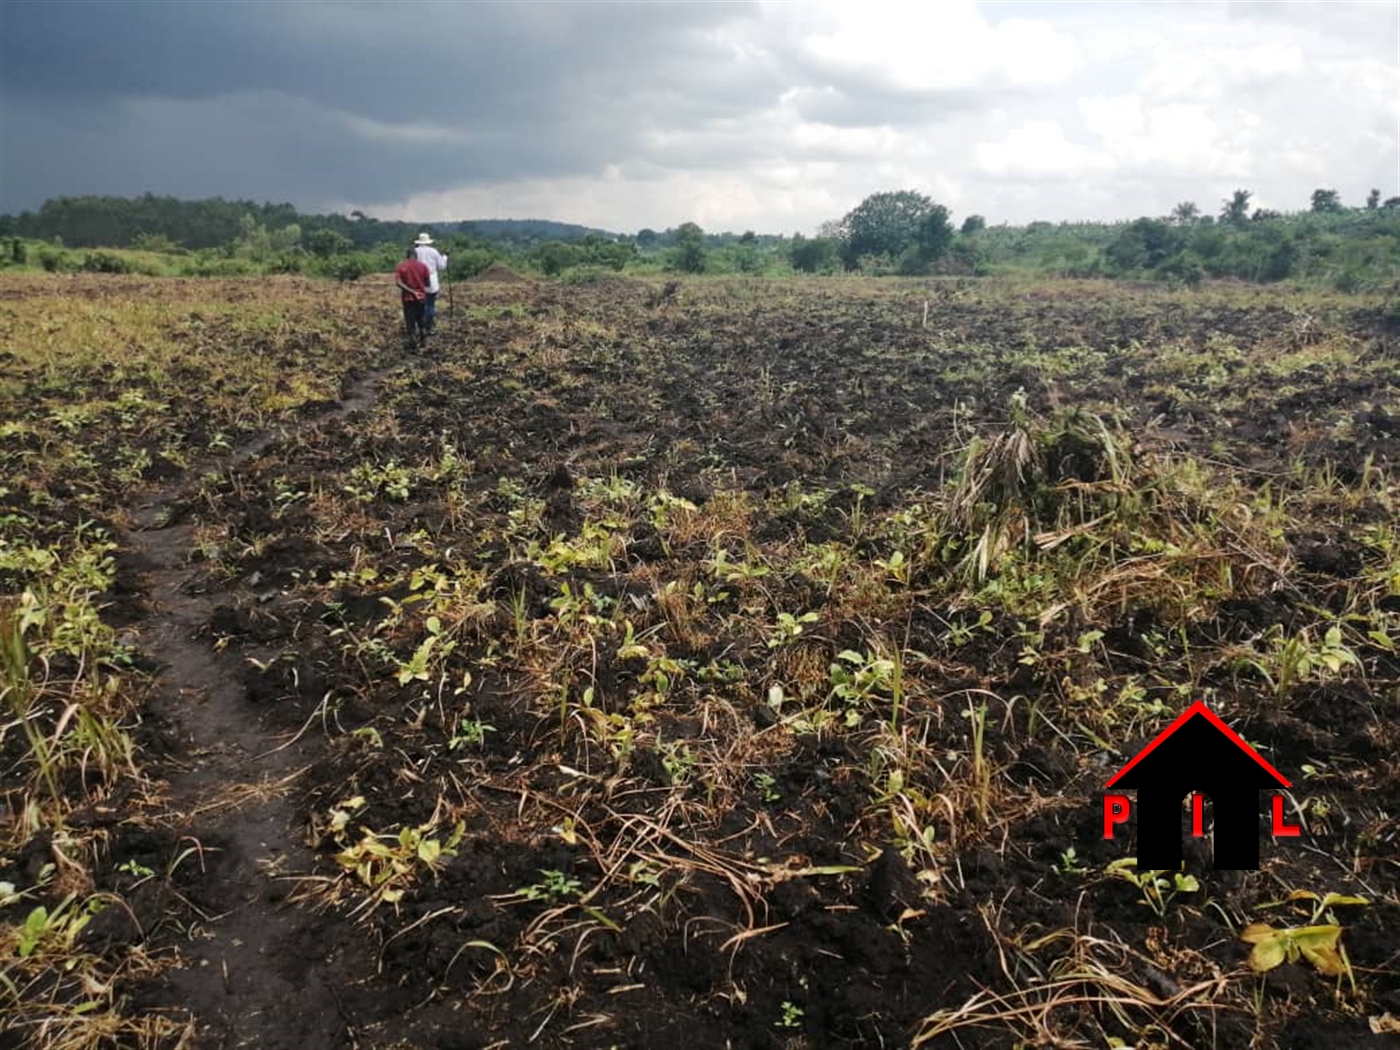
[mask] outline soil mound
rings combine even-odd
[[[529,283],[529,279],[521,275],[509,267],[499,263],[493,263],[472,279],[473,282],[516,283]]]

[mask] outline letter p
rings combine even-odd
[[[1129,816],[1130,804],[1127,795],[1107,794],[1104,798],[1104,808],[1103,813],[1104,839],[1109,840],[1114,838],[1113,828],[1115,824],[1126,822]]]

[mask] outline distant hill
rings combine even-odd
[[[303,238],[314,231],[327,230],[346,238],[359,249],[386,242],[407,243],[425,227],[440,236],[457,235],[524,246],[555,240],[579,240],[591,234],[614,240],[619,235],[585,226],[540,219],[517,220],[494,219],[431,223],[384,221],[361,213],[320,215],[299,212],[290,204],[231,201],[218,197],[192,201],[148,194],[139,197],[87,196],[48,199],[37,212],[0,216],[0,235],[60,241],[68,247],[135,247],[156,237],[194,250],[225,245],[244,234],[250,224],[271,231],[297,226]]]
[[[589,235],[596,235],[615,240],[620,235],[611,231],[569,223],[538,219],[487,219],[483,220],[467,220],[454,224],[431,224],[435,231],[450,232],[454,229],[458,233],[490,240],[521,243],[579,240]]]

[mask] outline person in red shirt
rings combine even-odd
[[[395,275],[396,283],[401,292],[406,335],[406,348],[411,349],[426,345],[427,333],[425,322],[425,312],[430,276],[427,266],[417,259],[413,248],[409,248],[405,259],[396,266]]]

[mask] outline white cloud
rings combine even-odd
[[[1078,179],[1112,171],[1113,160],[1105,154],[1070,141],[1066,136],[1059,122],[1054,120],[1033,120],[1016,127],[999,141],[979,143],[974,151],[977,171],[994,178],[1024,181]]]
[[[1119,96],[1095,96],[1079,99],[1080,112],[1088,129],[1109,143],[1126,138],[1142,136],[1146,129],[1146,120],[1141,97],[1135,93]]]
[[[1303,50],[1298,42],[1263,43],[1244,45],[1208,44],[1197,41],[1172,41],[1158,51],[1156,58],[1141,81],[1140,89],[1150,97],[1163,101],[1217,101],[1225,99],[1242,90],[1267,88],[1296,77],[1305,70]]]
[[[1099,136],[1101,150],[1114,158],[1116,168],[1126,175],[1150,176],[1153,172],[1223,178],[1229,178],[1251,169],[1250,135],[1260,125],[1256,114],[1231,107],[1211,107],[1198,103],[1172,103],[1148,106],[1137,93],[1123,96],[1097,96],[1079,100],[1079,108],[1087,129]]]
[[[894,90],[919,92],[1038,87],[1064,82],[1078,63],[1075,41],[1043,20],[1012,19],[998,23],[989,22],[974,3],[960,0],[935,4],[830,3],[814,5],[805,12],[815,25],[799,37],[800,51],[820,69],[856,76]],[[779,4],[782,17],[791,17],[791,7]]]

